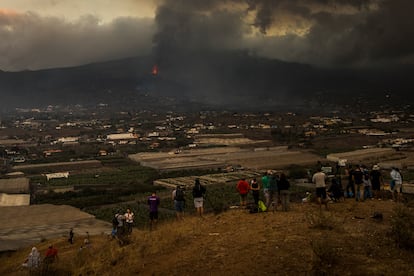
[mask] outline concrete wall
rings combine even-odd
[[[0,207],[9,206],[26,206],[30,205],[30,195],[28,194],[10,194],[0,193]]]
[[[0,192],[3,193],[29,193],[30,191],[29,183],[29,179],[24,177],[19,177],[21,178],[16,178],[0,179]]]

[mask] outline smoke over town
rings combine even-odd
[[[13,71],[78,65],[86,63],[149,54],[154,48],[157,55],[171,54],[177,50],[246,50],[259,56],[277,59],[290,62],[307,63],[327,67],[350,66],[384,66],[413,63],[413,43],[411,39],[414,31],[410,24],[414,2],[402,0],[283,0],[278,1],[266,0],[209,0],[180,0],[178,1],[146,1],[154,4],[154,16],[120,16],[107,21],[92,11],[85,10],[76,18],[70,19],[63,16],[42,16],[35,8],[24,11],[18,11],[10,9],[0,9],[0,34],[2,39],[0,43],[0,69]],[[143,1],[135,1],[138,10]],[[116,4],[108,4],[107,10]],[[63,6],[61,12],[66,12]]]

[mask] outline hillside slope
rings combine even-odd
[[[411,94],[414,83],[411,77],[414,71],[414,67],[408,65],[401,68],[388,67],[382,70],[367,69],[338,69],[320,68],[305,64],[291,63],[278,60],[262,58],[243,51],[198,51],[192,52],[184,51],[158,62],[154,56],[134,57],[67,68],[58,68],[34,71],[10,72],[0,72],[0,90],[2,94],[0,110],[10,111],[15,108],[37,108],[52,105],[80,105],[91,108],[103,103],[116,110],[128,108],[160,111],[177,110],[190,112],[202,109],[261,110],[266,109],[272,110],[301,106],[307,110],[311,108],[326,104],[351,105],[355,111],[357,104],[362,104],[365,112],[369,104],[375,106],[394,103],[403,104],[412,99]],[[153,75],[150,70],[156,63],[159,67],[159,72]]]
[[[292,204],[292,209],[288,212],[281,211],[251,214],[246,209],[233,209],[217,215],[209,214],[203,219],[189,215],[182,221],[160,223],[157,229],[151,232],[146,229],[134,229],[130,244],[120,247],[117,242],[104,235],[91,237],[91,248],[79,250],[83,239],[78,237],[74,245],[70,245],[64,238],[39,244],[38,248],[44,253],[49,242],[53,242],[59,250],[60,259],[52,268],[56,275],[251,275],[308,275],[324,273],[332,275],[414,275],[414,252],[397,248],[391,234],[391,222],[395,218],[396,202],[372,200],[360,203],[348,199],[344,202],[329,204],[330,210],[321,212],[316,204]],[[21,269],[19,265],[30,250],[30,248],[0,257],[0,275],[27,275],[27,271]],[[383,213],[383,220],[376,220],[371,217],[374,211]]]

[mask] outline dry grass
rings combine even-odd
[[[318,204],[292,204],[292,211],[249,214],[247,210],[235,209],[215,215],[209,214],[204,219],[186,216],[184,221],[160,223],[155,231],[134,229],[130,244],[123,246],[103,235],[90,237],[92,247],[79,251],[82,242],[79,238],[74,245],[68,244],[65,238],[52,241],[59,250],[60,260],[55,265],[55,275],[104,275],[242,275],[263,274],[308,275],[409,275],[414,273],[414,252],[397,247],[389,234],[392,228],[393,209],[397,203],[386,201],[371,201],[357,204],[351,200],[330,205],[330,210],[320,213]],[[0,275],[27,275],[27,271],[18,268],[30,250],[30,248],[0,257]],[[370,218],[373,211],[379,211],[385,216],[381,222]],[[36,246],[43,252],[51,241],[46,241]],[[398,266],[394,265],[398,257]]]

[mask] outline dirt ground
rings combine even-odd
[[[188,213],[182,221],[160,222],[156,230],[135,229],[127,245],[121,246],[115,241],[104,235],[91,236],[91,248],[79,250],[84,238],[75,236],[75,244],[71,245],[63,238],[38,244],[39,249],[44,252],[48,244],[53,242],[59,250],[59,260],[51,269],[55,275],[241,275],[414,275],[413,251],[398,248],[391,234],[391,223],[395,215],[395,208],[403,205],[387,200],[370,200],[363,202],[355,202],[352,198],[340,202],[329,204],[329,210],[321,209],[314,203],[291,203],[291,211],[283,212],[279,210],[252,214],[245,209],[235,208],[219,214],[206,214],[203,219]],[[31,249],[30,248],[0,257],[0,275],[27,275],[27,271],[20,269],[19,264]],[[383,215],[383,220],[371,218],[375,211]]]

